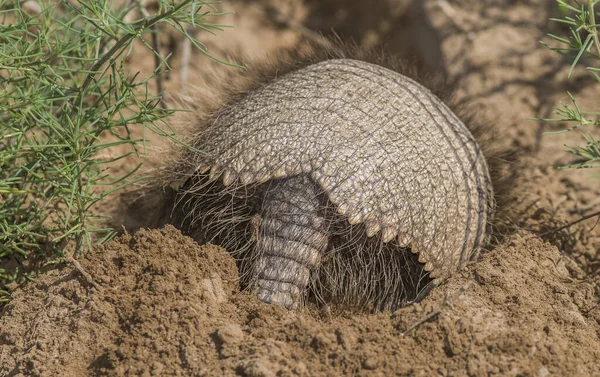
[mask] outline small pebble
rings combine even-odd
[[[216,334],[217,338],[224,344],[236,344],[241,342],[244,338],[244,334],[240,326],[234,323],[221,326],[217,329]]]
[[[257,359],[248,362],[243,365],[241,369],[242,371],[242,375],[246,377],[276,377],[276,372],[272,370],[272,366],[267,362],[261,359]]]
[[[378,366],[378,361],[375,359],[371,357],[369,357],[364,360],[362,364],[363,368],[369,370],[375,370]]]
[[[308,370],[308,368],[305,363],[301,362],[298,362],[294,368],[293,371],[296,375],[303,376],[307,376],[309,375]]]
[[[34,16],[39,14],[43,11],[42,10],[40,6],[36,1],[28,0],[22,4],[22,10],[29,14],[29,15]]]

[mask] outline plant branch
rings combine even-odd
[[[600,216],[600,211],[599,211],[583,216],[579,219],[557,228],[552,229],[542,233],[538,233],[537,235],[541,237],[554,233],[561,231],[588,219],[598,216]]]
[[[74,108],[80,104],[87,88],[101,67],[128,43],[134,38],[140,37],[143,31],[154,26],[178,12],[192,2],[194,0],[184,0],[181,4],[166,12],[158,15],[152,18],[148,18],[143,21],[142,25],[138,26],[132,33],[129,33],[116,42],[110,50],[89,69],[90,72],[81,86],[78,90],[78,95],[73,102]]]

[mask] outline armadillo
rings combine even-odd
[[[426,286],[450,275],[478,256],[489,240],[494,207],[493,191],[486,160],[479,145],[466,125],[432,92],[412,79],[378,65],[351,59],[329,59],[292,71],[243,94],[234,102],[218,110],[207,124],[201,125],[194,140],[195,151],[185,153],[185,164],[190,170],[185,182],[177,187],[168,211],[169,220],[200,242],[213,242],[224,246],[238,258],[243,285],[261,300],[293,309],[301,307],[310,296],[321,302],[381,309],[394,309],[413,301]]]

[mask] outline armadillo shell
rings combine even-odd
[[[379,66],[357,60],[335,59],[315,64],[282,76],[273,82],[246,94],[238,102],[221,110],[210,125],[200,132],[195,146],[207,154],[196,154],[194,164],[205,169],[209,166],[212,179],[221,178],[226,185],[254,184],[304,173],[313,178],[341,214],[351,223],[366,223],[373,232],[381,233],[384,241],[396,240],[401,245],[409,245],[435,277],[462,267],[488,241],[487,227],[493,211],[492,189],[486,161],[472,134],[455,114],[427,89],[411,79]]]

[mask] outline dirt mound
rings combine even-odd
[[[235,262],[224,250],[210,245],[201,247],[172,227],[122,237],[81,261],[81,270],[66,268],[51,271],[16,292],[0,317],[0,376],[188,376],[242,375],[247,376],[415,375],[526,376],[570,375],[593,376],[600,368],[600,311],[591,284],[571,278],[564,260],[556,248],[525,232],[510,236],[494,251],[439,288],[419,304],[392,313],[364,314],[334,313],[309,307],[297,312],[289,312],[277,306],[265,304],[238,290]]]

